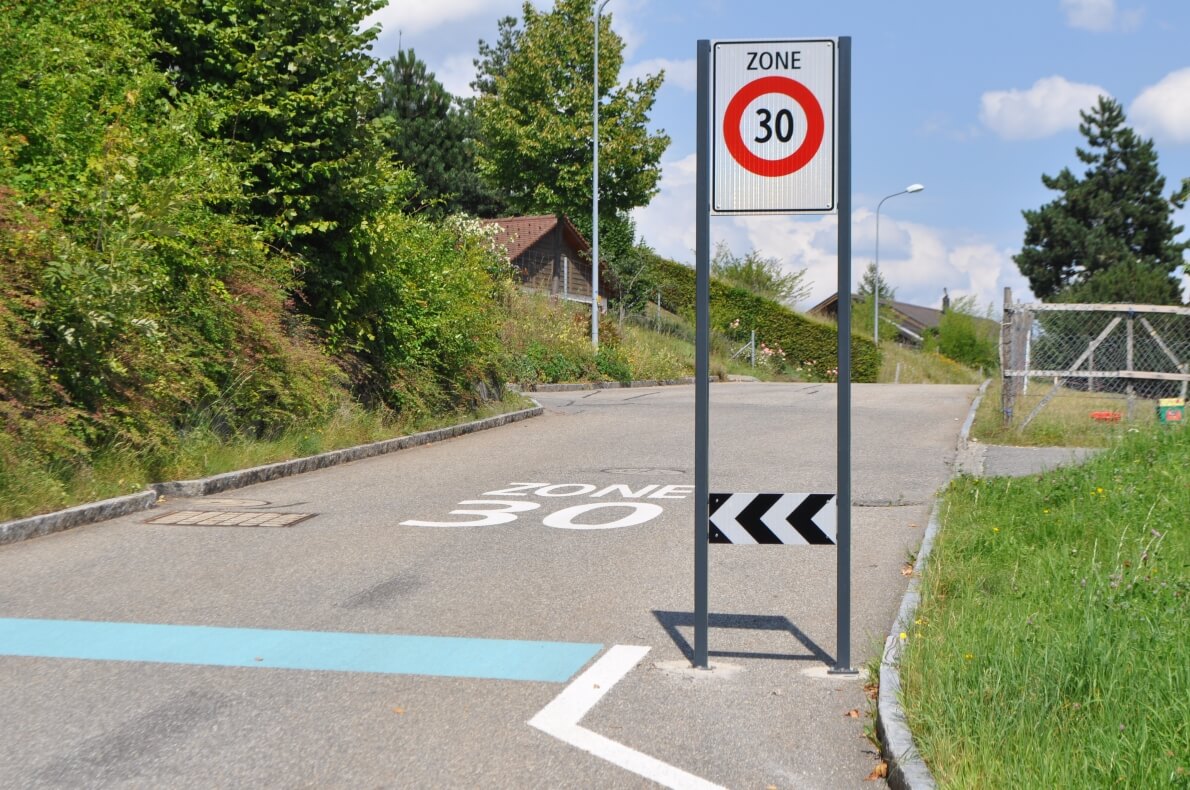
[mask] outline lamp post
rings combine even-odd
[[[592,196],[593,200],[592,217],[592,311],[591,336],[593,347],[598,351],[599,339],[599,136],[599,47],[600,19],[603,9],[610,0],[602,0],[596,4],[593,2],[594,33],[593,84],[593,157]]]
[[[876,215],[876,230],[874,276],[873,283],[874,318],[874,344],[879,347],[879,310],[880,296],[879,289],[880,285],[879,268],[879,224],[881,207],[886,200],[901,195],[919,192],[925,188],[922,184],[911,184],[903,190],[883,197],[878,204]]]

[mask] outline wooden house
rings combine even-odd
[[[944,296],[943,309],[936,309],[893,300],[881,300],[882,313],[886,310],[892,314],[892,321],[898,332],[898,342],[912,346],[921,346],[927,333],[938,328],[950,298]],[[838,294],[836,293],[806,311],[809,314],[837,321],[838,303]],[[852,294],[852,306],[860,299],[858,295]],[[976,318],[977,322],[984,322],[985,319]]]
[[[483,220],[500,228],[495,239],[507,249],[510,262],[516,267],[518,281],[523,289],[571,301],[591,303],[592,285],[591,248],[587,241],[564,215],[539,215]],[[613,294],[614,287],[601,266],[599,294],[602,311],[606,311],[606,299]]]

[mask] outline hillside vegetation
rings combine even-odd
[[[336,76],[359,84],[360,59],[347,69],[324,48],[337,39],[341,51],[362,53],[353,18],[334,20],[312,2],[291,8],[290,29],[269,30],[260,11],[225,31],[206,7],[178,1],[142,5],[67,0],[49,3],[9,3],[0,17],[0,457],[0,516],[69,503],[68,489],[103,457],[126,455],[150,478],[169,465],[181,442],[195,433],[264,439],[327,421],[357,403],[405,419],[477,406],[473,383],[502,377],[498,331],[511,274],[507,262],[474,221],[432,222],[402,211],[415,180],[371,147],[368,127],[350,110],[360,99],[349,90],[314,90]],[[202,52],[222,54],[221,69],[192,60],[195,41],[204,37]],[[224,139],[236,123],[236,144]],[[269,56],[288,64],[271,70]]]

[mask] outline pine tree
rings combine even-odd
[[[857,294],[861,299],[869,300],[874,292],[878,287],[880,299],[884,301],[889,301],[895,298],[895,290],[890,286],[882,274],[878,272],[875,262],[870,262],[866,268],[860,282]]]
[[[477,94],[495,96],[498,90],[497,78],[504,76],[510,56],[516,50],[521,34],[516,17],[506,16],[498,21],[498,39],[493,46],[481,39],[478,43],[479,57],[473,60],[477,73],[476,79],[469,84]]]
[[[1174,275],[1184,264],[1183,254],[1190,244],[1175,240],[1184,228],[1171,222],[1173,203],[1163,195],[1166,180],[1159,174],[1153,141],[1141,138],[1125,124],[1125,115],[1119,103],[1102,96],[1092,111],[1081,113],[1080,132],[1087,138],[1088,148],[1076,148],[1077,157],[1089,167],[1081,180],[1066,167],[1056,176],[1042,175],[1045,186],[1062,194],[1037,210],[1023,211],[1027,225],[1022,252],[1013,257],[1037,297],[1046,300],[1180,303],[1180,284]],[[1129,276],[1121,276],[1124,266]]]
[[[379,64],[379,97],[372,116],[388,120],[383,138],[395,159],[415,173],[423,186],[417,198],[421,206],[433,215],[463,211],[484,216],[492,215],[499,210],[499,204],[482,185],[475,168],[474,143],[475,123],[467,104],[457,102],[428,69],[410,48]]]

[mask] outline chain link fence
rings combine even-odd
[[[1066,409],[1077,411],[1085,407],[1090,418],[1109,421],[1130,420],[1137,414],[1138,401],[1155,412],[1159,399],[1186,398],[1190,377],[1190,307],[1106,304],[1012,304],[1011,292],[1006,289],[1000,343],[1002,379],[1002,410],[1005,423],[1022,429],[1055,401],[1063,402]]]

